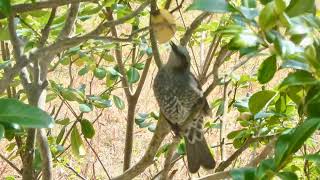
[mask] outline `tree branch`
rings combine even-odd
[[[43,1],[31,3],[27,3],[14,5],[11,7],[12,11],[11,14],[22,13],[30,11],[35,11],[40,9],[49,8],[56,8],[56,7],[65,5],[73,3],[88,2],[96,2],[96,0],[52,0],[48,1]]]
[[[155,34],[152,28],[151,27],[149,31],[151,44],[152,50],[152,51],[154,58],[156,64],[158,68],[162,67],[163,64],[162,63],[158,47],[156,37],[155,39]],[[156,11],[157,7],[156,0],[152,0],[151,3],[151,14]],[[151,16],[150,14],[149,26],[152,27],[150,23],[151,23]]]
[[[15,170],[19,173],[17,174],[20,174],[21,176],[22,172],[15,164],[14,164],[8,159],[4,156],[5,155],[0,154],[0,158],[2,159],[8,164]]]
[[[183,46],[186,46],[190,39],[192,35],[192,34],[196,28],[200,27],[199,26],[205,18],[206,18],[211,14],[209,13],[206,12],[202,13],[192,22],[190,26],[187,30],[184,35],[180,40],[180,44]]]
[[[44,28],[43,28],[41,32],[42,36],[39,42],[39,47],[43,47],[45,44],[49,36],[50,31],[50,27],[53,22],[53,21],[55,17],[57,8],[52,8],[49,19],[48,19],[47,23]]]
[[[167,180],[168,178],[168,174],[171,168],[171,163],[173,158],[173,154],[175,150],[177,145],[180,141],[180,137],[175,136],[172,141],[169,147],[168,146],[168,150],[166,154],[166,160],[165,158],[164,168],[161,174],[160,180]]]
[[[153,163],[153,159],[157,152],[162,142],[166,136],[170,131],[170,127],[166,120],[164,118],[162,114],[160,114],[160,118],[158,122],[157,121],[157,126],[149,145],[141,160],[129,169],[122,174],[112,179],[115,180],[130,180],[140,174],[149,166]]]
[[[61,40],[68,37],[70,35],[73,28],[74,24],[76,20],[79,9],[79,3],[73,3],[69,9],[68,16],[65,22],[65,24],[62,30],[61,30],[59,35],[57,39],[60,40]]]

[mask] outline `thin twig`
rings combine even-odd
[[[0,154],[0,158],[2,159],[15,170],[21,175],[22,175],[22,171],[14,164],[8,159],[4,156],[5,155]]]
[[[95,150],[92,146],[90,142],[85,138],[84,138],[87,143],[92,151],[95,155],[98,160],[104,171],[110,180],[111,178],[111,177],[106,169],[104,165],[99,157],[99,156]]]

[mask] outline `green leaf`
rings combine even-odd
[[[103,68],[103,67],[99,67],[95,69],[94,72],[94,76],[101,80],[104,78],[105,78],[105,77],[107,73],[106,69]]]
[[[66,127],[64,126],[60,131],[56,139],[56,144],[60,144],[61,141],[66,131]]]
[[[306,120],[302,123],[302,124],[289,133],[281,135],[276,143],[275,154],[275,159],[276,167],[281,167],[283,163],[285,163],[288,157],[292,154],[299,150],[304,143],[320,126],[320,118],[310,118]]]
[[[241,6],[240,8],[240,12],[242,13],[244,17],[250,20],[254,20],[259,14],[258,10],[255,8],[250,8]]]
[[[71,144],[72,152],[77,156],[84,156],[85,154],[85,150],[82,139],[76,126],[72,129],[71,136]]]
[[[256,93],[251,96],[249,100],[249,108],[253,115],[261,111],[267,104],[276,94],[276,92],[268,90],[264,90]]]
[[[274,44],[275,49],[277,53],[283,57],[285,57],[287,58],[294,55],[296,53],[303,52],[303,49],[297,46],[291,41],[283,39],[282,38],[278,36]]]
[[[156,126],[156,125],[157,124],[153,123],[148,126],[148,130],[151,132],[155,132]]]
[[[276,57],[277,56],[273,55],[264,60],[264,61],[260,66],[258,70],[258,81],[262,84],[264,84],[268,82],[273,78],[275,73],[277,69]]]
[[[114,95],[113,96],[113,100],[115,104],[118,109],[123,110],[125,107],[125,105],[122,99],[121,100],[118,96]]]
[[[242,6],[249,8],[256,8],[256,0],[241,0]]]
[[[139,80],[140,76],[140,75],[137,69],[133,67],[129,67],[131,68],[127,71],[128,82],[131,83],[135,83]]]
[[[281,68],[290,68],[294,69],[299,70],[309,71],[309,65],[303,62],[294,60],[286,60],[282,63]]]
[[[10,0],[1,0],[0,3],[0,13],[5,13],[3,14],[7,16],[11,13],[11,9]]]
[[[274,172],[276,168],[275,167],[274,159],[267,159],[262,161],[261,161],[256,171],[256,178],[259,179],[269,179],[267,178],[268,172]]]
[[[7,28],[1,28],[0,31],[0,41],[3,41],[10,40],[10,36],[9,32]],[[0,3],[1,5],[1,1]]]
[[[271,29],[272,28],[276,25],[277,19],[278,18],[276,13],[275,10],[276,7],[274,2],[270,2],[264,7],[260,13],[259,18],[259,23],[262,29],[267,30]]]
[[[90,104],[80,104],[79,106],[79,110],[82,112],[87,113],[92,111],[93,109],[92,105]]]
[[[287,9],[286,8],[286,13],[291,17],[300,15],[306,13],[314,13],[315,11],[315,0],[291,0],[289,5]]]
[[[1,123],[0,126],[0,140],[4,137],[5,133],[5,129],[3,125]]]
[[[231,170],[230,174],[232,178],[232,179],[237,180],[251,180],[256,179],[255,176],[255,168],[238,168],[240,169],[235,169]]]
[[[61,95],[65,100],[70,101],[77,101],[79,103],[83,103],[85,99],[85,95],[80,91],[75,89],[69,88],[65,88],[61,90]]]
[[[11,123],[15,123],[24,127],[29,128],[52,128],[54,123],[53,119],[49,114],[42,110],[38,108],[34,107],[30,105],[27,105],[15,99],[0,99],[0,122]]]
[[[320,154],[319,153],[317,154],[309,154],[304,156],[304,159],[312,162],[320,163]]]
[[[281,172],[276,175],[282,180],[298,180],[298,176],[293,172]]]
[[[99,108],[107,108],[112,106],[112,104],[111,100],[107,100],[100,98],[95,100],[91,103],[96,107]]]
[[[180,155],[185,155],[186,153],[186,147],[184,139],[182,139],[178,145],[177,149],[177,153]]]
[[[71,122],[69,118],[63,118],[65,119],[60,119],[55,121],[56,124],[65,125],[63,126],[70,124],[70,122]]]
[[[209,12],[220,13],[225,13],[230,12],[230,6],[227,2],[226,0],[196,0],[186,9],[189,10],[200,10]]]
[[[12,62],[11,60],[6,60],[8,61],[1,62],[0,65],[0,70],[4,69],[11,66]]]
[[[289,86],[306,85],[311,85],[320,83],[313,77],[311,73],[304,71],[295,71],[297,72],[290,73],[281,83],[279,88],[282,89],[287,88]]]
[[[79,70],[78,75],[81,76],[82,76],[89,72],[90,68],[89,70],[89,66],[85,65],[85,67],[83,67],[83,68]]]
[[[92,124],[89,120],[85,119],[82,119],[80,123],[81,123],[81,129],[83,134],[85,138],[89,138],[89,139],[93,138],[93,137],[95,134],[95,130]]]
[[[248,30],[244,30],[239,34],[237,35],[230,41],[229,46],[228,48],[232,50],[236,50],[242,48],[254,47],[258,45],[259,40],[257,36],[252,32]]]
[[[145,65],[144,63],[136,63],[132,66],[135,68],[139,70],[143,70]]]
[[[308,90],[307,94],[304,99],[304,104],[305,102],[304,108],[305,108],[304,110],[308,117],[320,117],[320,107],[319,109],[320,103],[320,85],[316,85],[314,86],[313,86]]]

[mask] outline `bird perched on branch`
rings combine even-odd
[[[155,78],[153,86],[154,93],[160,108],[160,110],[171,126],[176,135],[184,137],[186,145],[188,168],[191,173],[197,172],[201,166],[207,169],[213,169],[215,166],[215,162],[204,137],[202,126],[204,116],[212,114],[207,101],[203,98],[203,93],[200,85],[190,70],[190,57],[186,48],[170,42],[171,48],[171,52],[167,64],[161,67]],[[205,104],[199,113],[195,115],[190,123],[186,125],[183,125],[191,112],[192,109],[199,100],[204,100]]]

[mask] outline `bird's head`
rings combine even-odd
[[[172,68],[178,70],[185,71],[190,69],[190,59],[191,59],[189,54],[186,48],[187,47],[185,47],[178,45],[177,45],[171,41],[170,40],[170,45],[172,50],[170,54],[169,59],[167,65]]]

